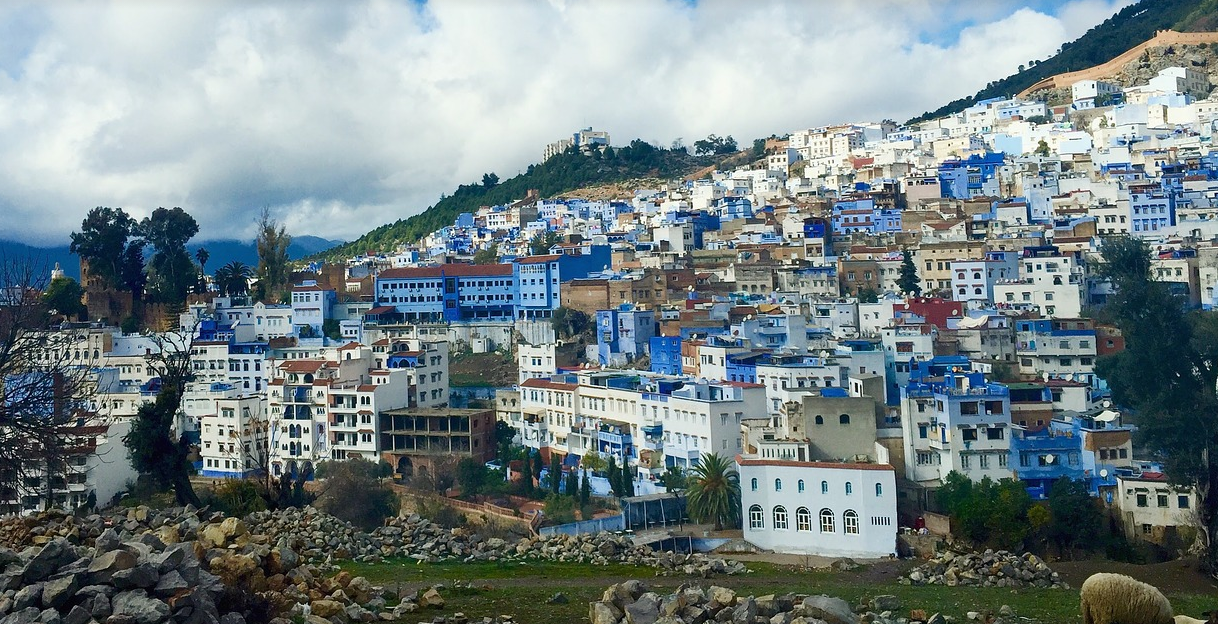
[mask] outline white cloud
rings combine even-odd
[[[0,52],[0,237],[60,245],[93,205],[123,206],[138,217],[159,206],[183,206],[201,222],[203,238],[249,237],[257,210],[270,205],[295,233],[350,238],[381,224],[419,212],[457,184],[475,181],[488,170],[507,178],[537,159],[544,144],[585,125],[608,130],[619,143],[636,137],[666,143],[683,136],[687,144],[712,132],[741,140],[839,121],[910,117],[976,90],[1030,60],[1045,58],[1130,0],[1075,0],[1045,14],[1010,1],[961,4],[944,0],[835,2],[627,1],[557,0],[547,3],[440,0],[428,3],[368,0],[357,3],[185,3],[29,4],[0,7],[0,22],[24,25]]]

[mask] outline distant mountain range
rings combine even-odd
[[[68,245],[47,248],[30,246],[20,242],[0,240],[0,258],[11,260],[20,260],[29,259],[46,265],[48,272],[57,262],[67,275],[79,280],[79,258],[70,252]],[[257,266],[258,260],[256,248],[253,241],[218,240],[187,244],[188,249],[192,256],[199,247],[207,248],[209,255],[207,270],[211,274],[219,267],[232,261],[238,261],[253,267]],[[303,258],[344,243],[342,240],[330,240],[314,236],[294,236],[288,250],[289,257],[293,259]]]

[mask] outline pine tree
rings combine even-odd
[[[585,469],[582,475],[582,479],[579,491],[579,499],[581,507],[589,505],[591,495],[590,480],[590,476],[587,470]]]
[[[922,292],[922,288],[920,282],[911,252],[907,249],[902,252],[903,257],[897,284],[903,293],[910,294],[914,296],[920,296]]]

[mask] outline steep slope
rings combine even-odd
[[[630,145],[589,156],[572,151],[558,155],[540,164],[530,165],[526,172],[493,185],[477,184],[462,185],[450,196],[446,196],[422,213],[377,228],[353,241],[314,255],[312,259],[337,260],[366,253],[392,250],[400,244],[415,241],[440,228],[451,224],[460,213],[477,211],[480,206],[503,204],[523,198],[533,188],[544,198],[587,186],[643,177],[666,178],[681,176],[711,161],[692,156],[685,152],[658,148],[636,139]]]
[[[1154,37],[1157,31],[1168,29],[1190,32],[1210,30],[1218,19],[1218,0],[1143,0],[1123,9],[1074,41],[1063,44],[1057,54],[1043,61],[1033,63],[1022,71],[991,83],[974,95],[959,99],[909,120],[911,124],[956,113],[981,100],[1015,95],[1043,80],[1055,75],[1084,69],[1105,63],[1121,55],[1131,48]]]

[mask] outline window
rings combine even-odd
[[[987,439],[992,440],[1002,440],[1004,436],[1004,432],[1002,428],[996,427],[992,427],[987,429]]]
[[[1168,506],[1168,495],[1165,493],[1159,493],[1157,496],[1157,505],[1164,508]]]
[[[774,530],[788,530],[788,521],[786,508],[782,506],[778,506],[773,509],[774,525]]]
[[[1152,525],[1148,524],[1142,524],[1142,533],[1146,535],[1148,535],[1152,533]]]
[[[1148,505],[1147,494],[1143,493],[1138,493],[1136,496],[1136,503],[1137,507],[1147,507]]]
[[[818,425],[823,425],[824,421],[823,416],[819,415],[817,415],[814,420],[815,424]]]
[[[827,494],[828,492],[829,487],[827,481],[822,481],[821,486],[822,495],[823,494]]]
[[[833,512],[827,508],[821,510],[819,515],[820,519],[820,532],[825,533],[835,533],[835,524]]]
[[[918,424],[918,432],[919,438],[924,439],[928,438],[928,426],[924,424]]]
[[[800,479],[797,483],[797,491],[801,493],[805,491],[805,484],[804,480]]]
[[[852,483],[850,482],[846,482],[845,487],[845,493],[848,495],[852,494],[853,490]]]
[[[756,478],[752,478],[751,481],[751,490],[753,491],[757,491],[758,489],[758,479]]]
[[[781,479],[776,478],[774,483],[774,487],[776,492],[780,492],[782,489],[782,484]]]
[[[750,529],[764,529],[763,509],[758,505],[752,505],[749,510],[749,515]]]
[[[839,417],[839,424],[846,425],[850,424],[850,416],[847,414],[841,414]]]
[[[876,482],[875,487],[875,494],[877,497],[881,497],[883,491],[882,484]]]
[[[1190,505],[1189,504],[1189,497],[1186,495],[1178,495],[1178,508],[1183,509],[1188,509]]]
[[[1003,468],[1007,467],[1008,463],[1008,454],[1004,453],[1000,453],[998,457],[998,461],[999,467],[1003,467]]]
[[[810,510],[805,507],[801,507],[796,510],[797,530],[800,531],[811,531],[811,517]]]
[[[844,512],[843,518],[844,532],[847,534],[859,534],[859,520],[856,512],[852,510],[848,510]]]

